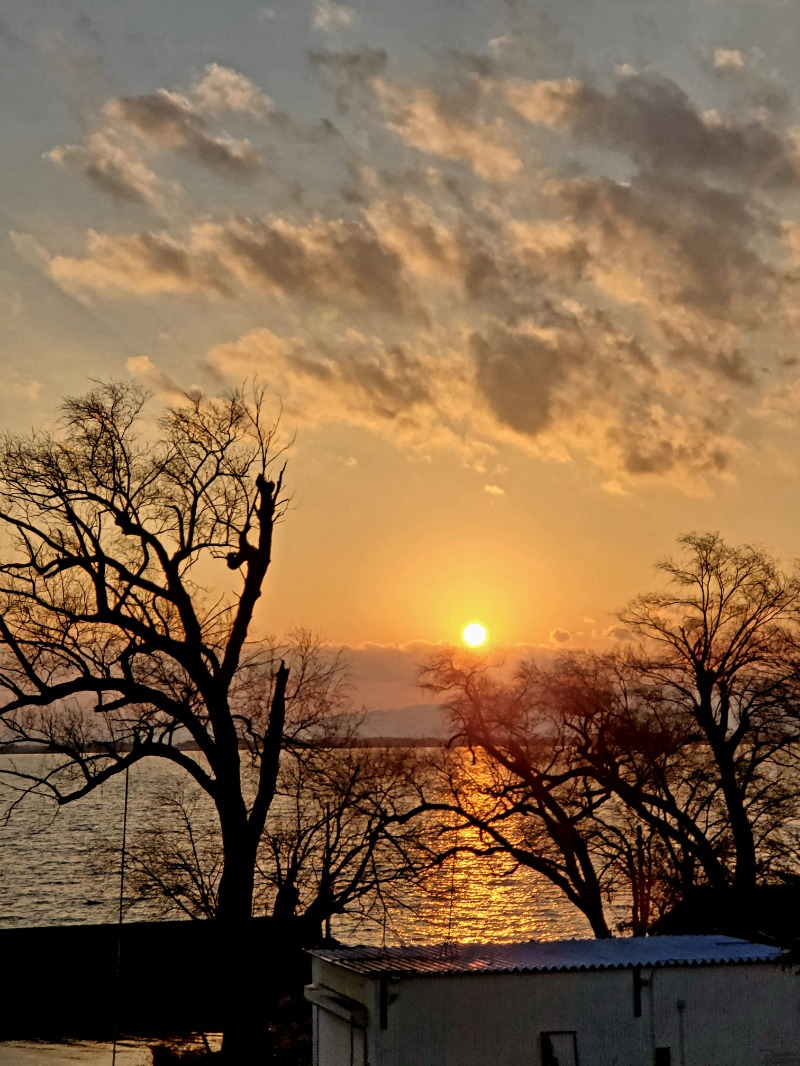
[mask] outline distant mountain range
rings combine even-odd
[[[423,738],[441,741],[449,738],[452,732],[448,712],[438,705],[418,704],[395,709],[366,711],[358,728],[358,735],[366,739],[414,739]]]
[[[432,741],[438,743],[446,741],[452,733],[448,712],[438,705],[417,704],[400,708],[368,710],[355,717],[357,724],[355,731],[356,736],[370,746],[379,741],[398,742]],[[44,747],[37,742],[16,741],[7,744],[3,749],[6,754],[31,754],[43,751]],[[192,740],[176,740],[176,746],[184,750],[197,750]],[[107,749],[107,745],[96,742],[87,745],[86,752],[100,752]],[[121,744],[118,750],[127,750],[127,745]]]

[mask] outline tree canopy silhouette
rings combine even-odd
[[[257,848],[276,789],[284,731],[289,669],[251,639],[251,625],[272,557],[273,533],[284,508],[282,454],[263,388],[239,389],[216,401],[187,396],[148,427],[145,420],[146,395],[135,386],[111,382],[65,402],[56,431],[5,437],[0,450],[0,689],[5,737],[37,739],[58,756],[38,778],[16,769],[18,787],[48,793],[61,804],[74,801],[144,758],[164,759],[183,770],[212,800],[219,823],[222,857],[217,906],[218,920],[228,928],[229,972],[218,975],[220,994],[231,996],[226,1045],[234,1061],[244,1036],[247,1003],[237,1003],[246,983],[237,969],[247,942],[242,927],[250,919]]]
[[[682,555],[658,564],[669,581],[664,591],[640,595],[619,615],[622,622],[642,641],[636,656],[636,667],[642,679],[697,735],[695,747],[702,746],[718,795],[731,845],[730,880],[746,912],[775,833],[796,808],[798,797],[796,743],[800,736],[800,661],[797,653],[800,583],[797,573],[787,574],[760,547],[728,545],[718,534],[688,534],[679,539]]]
[[[455,737],[480,754],[479,760],[443,760],[441,770],[448,799],[435,802],[480,832],[486,851],[504,850],[518,862],[547,876],[586,916],[598,937],[611,933],[606,904],[614,895],[630,897],[634,932],[644,933],[654,918],[702,885],[724,898],[738,933],[757,934],[753,904],[757,884],[795,867],[789,828],[800,809],[800,778],[797,751],[800,730],[799,581],[796,573],[784,573],[765,551],[751,546],[730,547],[718,534],[690,534],[680,538],[681,555],[658,565],[667,578],[665,590],[638,596],[619,616],[637,642],[609,653],[564,652],[549,663],[521,662],[511,678],[498,675],[484,657],[445,648],[431,657],[423,670],[423,683],[442,695],[452,715]]]

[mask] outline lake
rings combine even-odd
[[[124,781],[115,778],[80,801],[55,811],[51,804],[29,798],[14,810],[6,824],[0,824],[0,928],[114,922],[118,915],[119,880],[114,868],[98,869],[108,844],[119,844],[122,832]],[[449,940],[460,941],[546,939],[591,935],[587,922],[553,885],[528,870],[515,870],[504,857],[480,858],[463,854],[443,875],[446,891],[433,896],[409,889],[400,908],[394,908],[385,926],[362,924],[355,928],[346,916],[333,921],[331,931],[337,938],[350,943],[434,943]],[[164,782],[165,768],[152,762],[141,763],[131,772],[128,828],[131,837],[150,820],[154,796]],[[43,756],[14,756],[17,765],[34,767]],[[0,810],[12,796],[7,784],[0,782]],[[146,917],[133,907],[128,913],[131,920]],[[8,757],[0,757],[0,764],[13,761]]]

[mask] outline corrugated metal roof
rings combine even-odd
[[[783,954],[780,948],[719,935],[673,935],[664,936],[574,940],[534,941],[506,944],[459,944],[382,948],[368,946],[313,950],[313,955],[361,974],[397,976],[480,973],[522,973],[584,971],[646,967],[696,966],[742,963],[767,963],[775,960]]]

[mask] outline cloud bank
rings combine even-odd
[[[710,107],[664,73],[621,66],[612,79],[574,71],[568,48],[559,49],[560,77],[531,79],[519,36],[494,40],[483,55],[450,55],[428,73],[396,71],[387,52],[366,47],[308,54],[330,108],[314,126],[297,121],[240,72],[213,63],[188,87],[110,98],[82,143],[55,147],[48,156],[119,202],[158,211],[158,224],[87,233],[83,247],[48,251],[43,265],[55,283],[83,300],[167,300],[240,307],[249,324],[206,354],[205,369],[218,380],[260,375],[274,384],[297,423],[339,422],[367,428],[412,449],[457,449],[468,461],[508,446],[552,461],[588,461],[609,490],[621,491],[643,482],[667,482],[696,493],[735,475],[737,458],[769,398],[796,379],[786,351],[794,336],[800,239],[785,206],[800,186],[800,141],[787,103],[765,107],[759,53],[719,46],[698,67],[718,101]],[[279,209],[255,195],[247,213],[226,207],[226,183],[266,179],[265,158],[293,192]],[[219,182],[219,199],[202,212],[170,209],[185,190],[165,162],[176,159]],[[315,7],[314,27],[329,34],[358,24],[351,8],[322,2]]]

